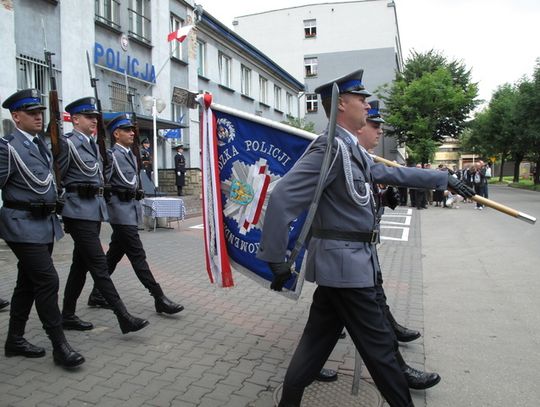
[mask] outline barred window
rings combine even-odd
[[[130,5],[132,6],[128,8],[129,18],[129,34],[138,39],[146,43],[151,43],[150,8],[150,0],[131,0]]]
[[[119,13],[120,1],[118,0],[95,0],[95,19],[101,22],[117,29],[121,29],[120,22],[120,17]]]
[[[125,84],[115,82],[111,82],[109,86],[109,90],[110,110],[116,112],[131,112],[131,107],[127,97],[126,88]],[[131,95],[134,95],[133,98],[134,101],[139,100],[136,94],[136,89],[129,86],[129,91]],[[137,112],[137,105],[133,107]]]
[[[306,108],[307,112],[317,112],[318,110],[318,103],[317,94],[307,94],[306,97]]]
[[[48,93],[50,89],[50,74],[49,69],[45,61],[22,54],[16,57],[18,66],[17,75],[17,90],[32,88],[38,89],[41,95],[42,103],[46,106],[48,106]],[[59,77],[60,71],[53,66],[54,74],[57,79],[58,95],[62,94],[59,88],[61,81]],[[45,123],[49,121],[49,113],[48,109],[44,113],[44,121]]]

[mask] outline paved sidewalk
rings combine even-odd
[[[83,319],[93,322],[96,329],[87,332],[65,331],[70,343],[86,357],[87,361],[80,369],[70,372],[54,366],[51,355],[52,350],[34,310],[28,323],[26,337],[32,342],[47,349],[46,358],[32,359],[0,357],[0,406],[126,406],[271,407],[276,390],[282,382],[289,361],[305,322],[314,286],[307,283],[297,304],[261,287],[239,274],[235,274],[236,287],[225,290],[210,284],[205,271],[202,230],[189,228],[201,223],[201,218],[192,218],[180,223],[179,229],[140,232],[154,275],[170,298],[183,304],[186,310],[175,316],[165,316],[154,313],[153,300],[135,276],[125,258],[112,277],[129,311],[150,321],[150,326],[136,333],[122,335],[112,311],[88,308],[86,302],[91,286],[90,276],[80,299],[77,314]],[[420,220],[413,211],[408,242],[386,241],[380,250],[386,289],[390,304],[397,319],[410,327],[423,330],[424,320],[422,282]],[[339,341],[326,366],[338,369],[344,381],[350,380],[354,365],[354,347],[349,338]],[[1,297],[9,299],[15,282],[16,268],[14,257],[4,244],[0,242]],[[54,254],[62,294],[71,260],[72,241],[68,235],[56,244]],[[424,368],[424,344],[422,339],[403,347],[405,359],[417,368]],[[8,311],[0,313],[0,344],[4,341],[8,323]],[[425,407],[425,392],[414,392],[415,406]],[[102,243],[107,247],[110,227],[103,225]],[[331,383],[320,386],[321,394],[327,392]]]

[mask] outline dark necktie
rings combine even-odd
[[[33,141],[36,145],[41,155],[47,163],[49,160],[46,148],[45,147],[38,137],[39,136],[35,136],[33,139]]]
[[[89,140],[91,146],[93,151],[97,158],[97,147],[95,142],[93,138],[90,137]]]

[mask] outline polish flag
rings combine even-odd
[[[193,25],[188,25],[182,27],[176,31],[169,33],[167,38],[168,42],[170,42],[176,39],[180,42],[184,42],[183,41],[189,33],[193,27]]]

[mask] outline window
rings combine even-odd
[[[318,58],[316,57],[309,57],[304,59],[305,75],[306,77],[310,77],[317,76],[318,69]]]
[[[305,38],[312,38],[316,37],[317,33],[316,24],[316,19],[310,19],[308,20],[304,20],[304,30]]]
[[[231,88],[231,58],[220,52],[218,56],[218,60],[220,80],[221,85]]]
[[[174,40],[170,42],[170,56],[182,60],[182,43],[178,41]],[[173,32],[178,30],[183,26],[183,21],[177,17],[171,14],[170,21],[170,28],[169,32]]]
[[[318,110],[318,103],[317,94],[307,94],[306,97],[306,108],[307,112],[317,112]]]
[[[282,109],[281,103],[281,99],[282,95],[281,92],[282,92],[281,88],[275,85],[274,88],[274,105],[275,109],[280,110]]]
[[[150,43],[151,41],[150,12],[150,0],[131,0],[130,3],[131,7],[128,8],[129,18],[129,34],[138,39],[146,43]]]
[[[241,92],[242,94],[247,96],[251,96],[251,69],[248,68],[243,65],[241,67]]]
[[[185,106],[180,105],[178,104],[172,103],[171,108],[172,106],[172,121],[180,123],[184,122],[185,116]],[[174,129],[172,130],[168,130],[167,138],[175,138],[179,142],[183,142],[184,147],[187,147],[182,139],[183,134],[181,129]],[[190,140],[185,140],[188,141]]]
[[[119,11],[120,4],[119,0],[95,0],[95,19],[101,22],[117,29],[121,28],[120,24]]]
[[[259,99],[261,103],[268,104],[268,83],[267,79],[261,76],[259,78],[259,83],[260,97]]]
[[[197,56],[197,64],[198,62],[197,71],[198,75],[205,76],[206,76],[206,43],[202,41],[199,40],[197,44],[198,53]]]
[[[286,95],[286,114],[288,115],[292,115],[293,113],[292,109],[293,107],[293,95],[287,92]]]
[[[128,102],[125,84],[117,83],[112,81],[109,85],[109,97],[112,111],[120,112],[129,111],[131,110]]]
[[[50,90],[50,71],[45,61],[25,55],[20,55],[16,57],[18,66],[17,73],[17,89],[35,88],[39,90],[41,99],[43,105],[48,106],[48,94]],[[60,71],[53,66],[54,75],[56,79],[58,90],[58,95],[62,94],[60,87],[61,84]],[[49,119],[49,109],[44,111],[44,123],[48,123]]]

